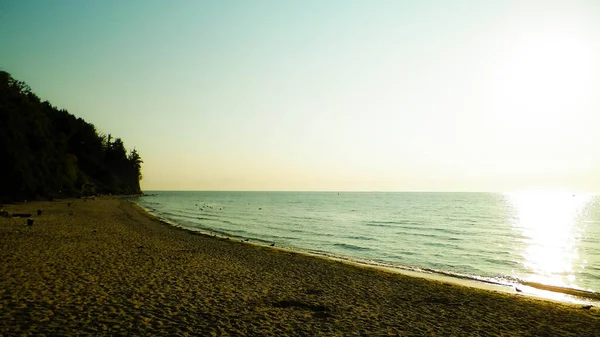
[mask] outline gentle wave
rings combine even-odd
[[[355,240],[369,241],[373,241],[377,239],[375,239],[370,237],[360,236],[344,236],[344,238]]]
[[[333,245],[337,247],[340,247],[344,249],[355,250],[371,250],[371,248],[360,246],[350,244],[342,243],[334,243]]]

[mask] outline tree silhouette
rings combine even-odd
[[[54,107],[47,101],[42,102],[25,82],[15,80],[8,72],[0,71],[0,201],[55,197],[78,196],[99,193],[132,194],[141,192],[139,182],[142,177],[141,170],[142,159],[135,148],[128,154],[123,142],[120,138],[113,140],[111,135],[106,136],[98,133],[94,125],[74,116],[65,110]]]

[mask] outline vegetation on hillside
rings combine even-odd
[[[60,110],[46,101],[41,101],[24,82],[16,80],[7,72],[0,71],[0,201],[62,197],[82,196],[103,193],[126,194],[136,194],[141,192],[139,182],[142,177],[141,170],[142,159],[136,150],[127,151],[121,139],[99,133],[94,125],[74,116],[65,110]]]

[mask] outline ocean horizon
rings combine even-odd
[[[476,192],[394,192],[300,191],[292,192],[270,191],[144,191],[149,195],[133,199],[136,203],[163,220],[190,230],[251,241],[379,266],[428,272],[476,281],[516,287],[537,286],[550,286],[555,291],[582,290],[592,292],[600,292],[600,197],[592,193],[550,192],[526,192],[504,193]]]

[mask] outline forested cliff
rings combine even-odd
[[[121,139],[99,133],[94,125],[74,116],[65,110],[60,110],[46,101],[41,101],[26,84],[13,78],[9,73],[0,70],[0,201],[81,196],[103,193],[124,194],[134,194],[141,193],[140,186],[142,160],[137,150],[127,151]]]

